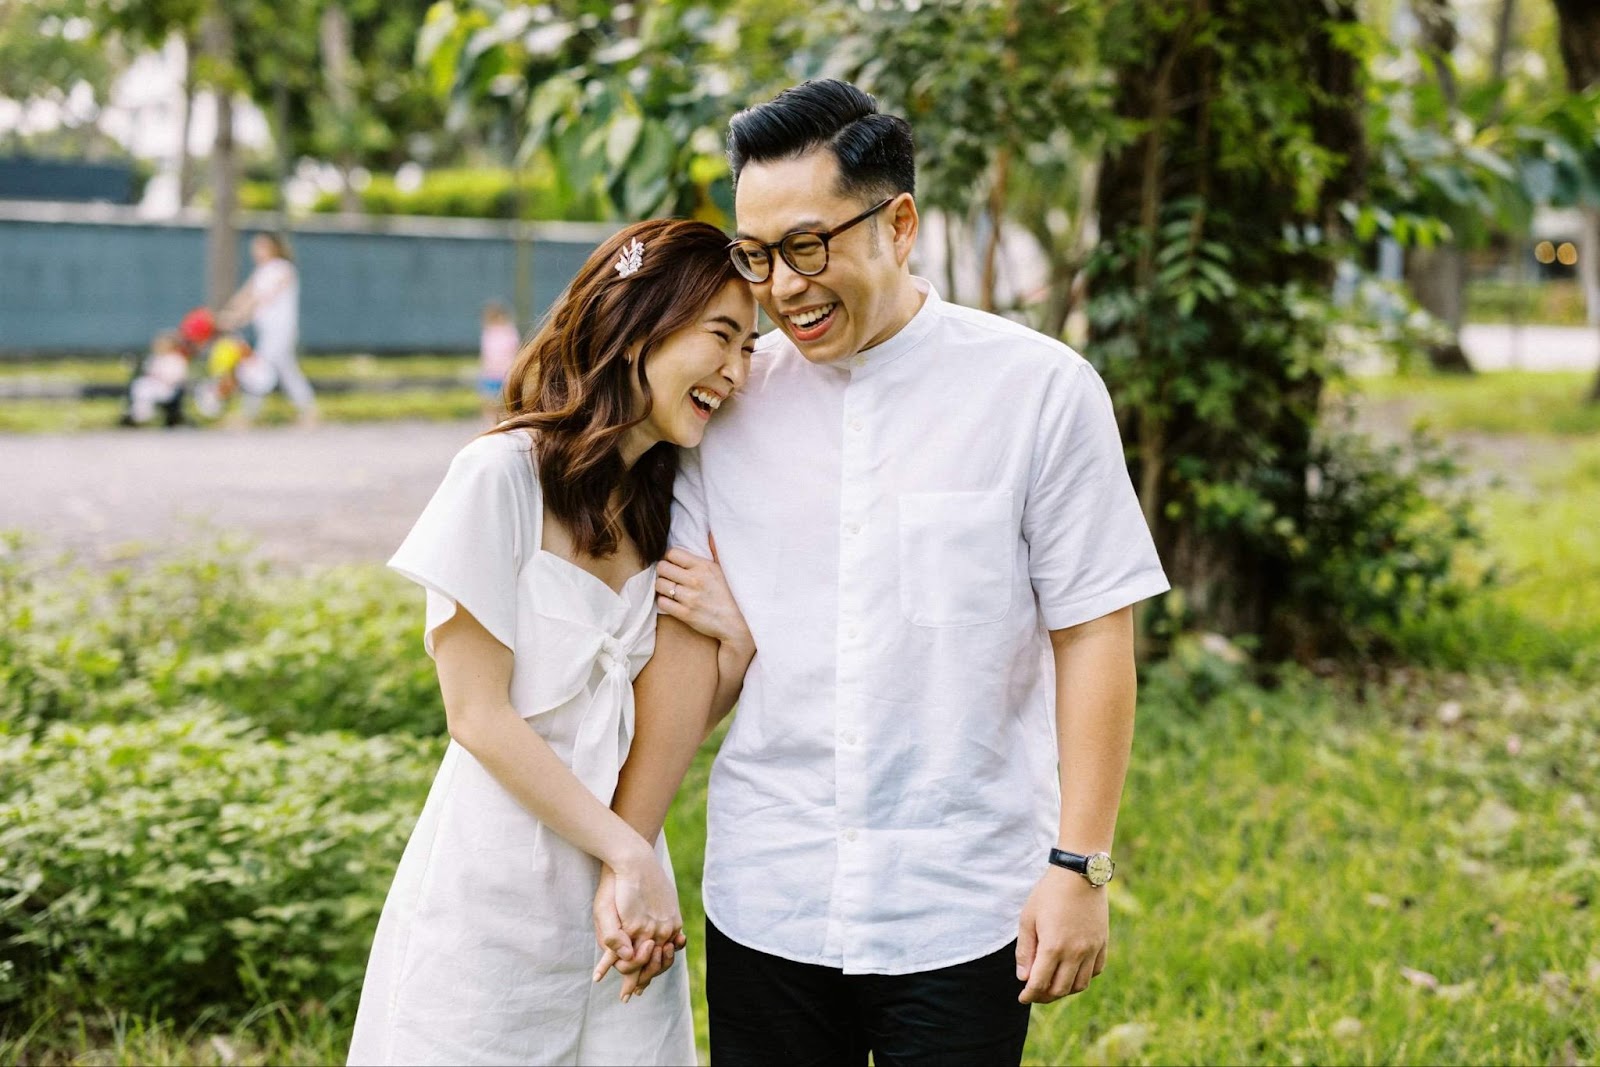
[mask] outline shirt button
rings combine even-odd
[[[844,831],[843,836],[844,840],[848,842],[854,842],[857,838],[857,831],[853,829],[848,829]]]
[[[853,640],[857,638],[859,633],[858,628],[852,625],[846,629],[846,637]]]
[[[857,418],[851,420],[849,425],[851,430],[855,432],[860,432],[864,426],[861,419]]]
[[[861,528],[859,523],[852,522],[846,525],[845,530],[847,534],[852,535],[858,534]]]

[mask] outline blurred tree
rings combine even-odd
[[[1327,352],[1328,293],[1341,247],[1342,208],[1361,193],[1367,165],[1362,119],[1362,63],[1371,44],[1351,0],[1186,0],[1127,0],[1112,7],[1104,40],[1115,81],[1115,113],[1138,133],[1110,148],[1098,189],[1102,246],[1092,267],[1091,356],[1102,366],[1122,405],[1141,499],[1162,556],[1194,622],[1226,633],[1260,635],[1269,656],[1317,648],[1299,621],[1314,613],[1304,578],[1312,507],[1308,488],[1324,380],[1337,371]]]
[[[442,0],[431,8],[418,49],[438,92],[450,98],[452,118],[461,121],[474,101],[498,100],[508,126],[516,131],[517,157],[524,166],[536,161],[552,168],[569,212],[576,216],[637,218],[660,214],[691,216],[730,226],[733,200],[722,139],[730,114],[758,96],[785,66],[780,55],[805,56],[835,16],[826,5],[803,12],[727,0],[667,0],[639,5],[580,0],[539,4],[476,0]]]
[[[1453,373],[1469,373],[1473,371],[1459,340],[1464,319],[1467,272],[1466,250],[1458,240],[1446,240],[1434,245],[1421,244],[1407,257],[1406,277],[1416,301],[1448,327],[1448,340],[1428,346],[1428,358],[1435,370]],[[1412,0],[1411,7],[1420,27],[1421,47],[1435,78],[1443,119],[1452,119],[1460,101],[1453,55],[1458,39],[1454,15],[1447,0]]]
[[[123,57],[95,40],[89,0],[0,0],[0,98],[12,100],[26,108],[39,101],[60,108],[65,125],[92,127],[114,74],[121,68]],[[89,91],[88,108],[81,114],[69,105],[75,92]],[[20,142],[20,134],[12,130],[12,137]]]
[[[194,171],[189,145],[197,83],[195,72],[200,45],[200,25],[203,8],[202,0],[92,0],[100,40],[120,39],[135,48],[159,49],[172,37],[179,38],[183,47],[183,107],[178,140],[178,203],[181,208],[190,202],[195,188]]]
[[[1099,152],[1116,125],[1096,52],[1104,5],[1074,0],[944,0],[918,5],[840,4],[844,33],[830,62],[842,75],[879,95],[886,109],[904,114],[915,130],[919,148],[919,203],[945,213],[948,268],[962,255],[976,255],[981,265],[977,304],[987,310],[997,309],[997,274],[1006,220],[1017,222],[1034,238],[1049,264],[1040,327],[1057,336],[1063,327],[1077,276],[1087,258]],[[951,239],[964,218],[983,234],[977,250],[960,250]],[[955,294],[954,273],[946,286]]]
[[[1600,6],[1589,0],[1553,0],[1559,19],[1559,42],[1569,90],[1577,94],[1600,88]],[[1590,324],[1600,323],[1600,198],[1586,203],[1583,208],[1584,228],[1580,265]],[[1598,371],[1588,396],[1591,403],[1600,403],[1600,371]],[[1600,171],[1600,159],[1596,159],[1596,169]]]

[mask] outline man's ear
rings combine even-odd
[[[919,228],[919,216],[914,197],[906,192],[888,207],[895,258],[898,266],[905,266],[914,247]]]

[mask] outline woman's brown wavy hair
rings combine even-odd
[[[730,280],[742,282],[726,252],[728,237],[712,225],[696,221],[658,219],[632,224],[600,245],[558,299],[535,336],[520,351],[504,385],[507,419],[491,433],[522,429],[533,431],[541,489],[550,512],[568,528],[577,551],[597,558],[615,554],[625,531],[646,561],[660,560],[666,549],[677,451],[670,442],[658,442],[628,470],[618,448],[628,430],[647,419],[654,401],[644,369],[655,348],[669,335],[694,321]],[[643,245],[637,270],[623,278],[615,268],[635,239]],[[635,409],[635,383],[644,395],[643,407]]]

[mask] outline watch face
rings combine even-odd
[[[1108,854],[1103,852],[1090,855],[1087,859],[1085,874],[1091,885],[1099,887],[1104,885],[1110,881],[1114,872],[1114,864]]]

